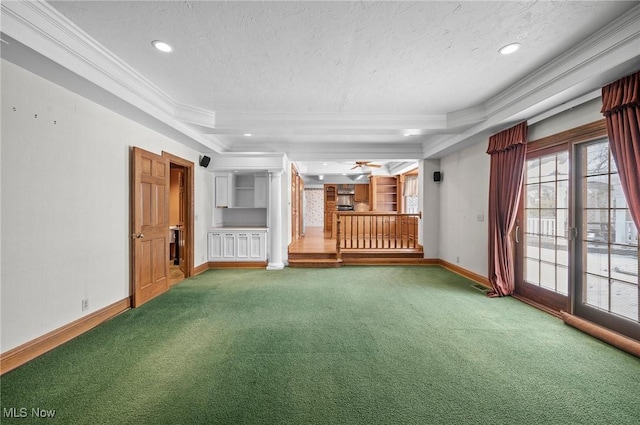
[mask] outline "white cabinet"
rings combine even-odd
[[[256,174],[254,177],[254,208],[268,208],[268,176],[265,172],[265,174]]]
[[[208,232],[208,261],[221,261],[223,258],[223,244],[222,233],[218,232]]]
[[[237,243],[236,238],[236,234],[232,233],[225,232],[222,236],[222,259],[227,261],[231,261],[235,260]]]
[[[268,175],[265,173],[245,173],[239,174],[225,173],[215,175],[215,208],[267,208],[268,204]]]
[[[266,250],[266,231],[260,232],[255,232],[251,231],[253,232],[248,233],[248,253],[250,261],[267,261]]]
[[[232,188],[233,184],[233,175],[215,175],[215,208],[229,208],[233,206],[233,192]]]
[[[217,261],[232,262],[249,262],[266,261],[266,256],[267,228],[221,228],[219,229],[211,229],[208,233],[208,260],[213,262]]]

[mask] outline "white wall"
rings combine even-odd
[[[439,160],[423,160],[419,165],[419,176],[422,176],[422,183],[419,188],[419,201],[422,205],[421,210],[422,214],[421,227],[421,237],[420,242],[423,246],[424,258],[432,259],[436,259],[440,258],[439,240],[440,236],[441,219],[440,215],[441,189],[441,182],[433,182],[433,173],[436,171],[441,171],[441,165]]]
[[[198,164],[199,153],[3,60],[2,65],[2,148],[1,232],[2,236],[1,281],[1,331],[0,350],[4,352],[130,295],[129,268],[129,150],[133,145],[157,153],[165,151]],[[206,255],[206,229],[210,220],[213,190],[210,174],[195,165],[195,266],[203,263]],[[89,311],[81,312],[82,298],[89,298]]]
[[[487,219],[490,158],[486,153],[487,141],[480,141],[475,144],[445,157],[440,160],[440,166],[443,177],[440,187],[440,229],[439,242],[441,259],[483,276],[487,276],[487,265],[488,261],[487,246],[488,230]],[[482,214],[482,222],[478,219]]]
[[[485,277],[488,271],[488,226],[487,222],[490,158],[486,153],[488,138],[441,159],[440,166],[443,176],[440,188],[440,219],[439,258]],[[601,99],[597,98],[529,126],[528,132],[529,140],[532,141],[578,127],[602,119],[601,109]],[[483,215],[484,221],[478,221],[478,215]]]

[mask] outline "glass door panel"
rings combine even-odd
[[[522,228],[522,240],[518,237],[516,248],[517,256],[517,272],[519,277],[516,283],[516,292],[557,310],[566,309],[568,304],[569,240],[568,230],[569,206],[569,161],[568,152],[560,151],[541,155],[527,159],[525,182],[523,193],[522,210],[517,225]]]
[[[615,165],[609,150],[607,139],[576,146],[576,226],[580,235],[576,241],[576,262],[574,312],[585,318],[627,335],[640,339],[638,276],[638,231],[631,219]]]

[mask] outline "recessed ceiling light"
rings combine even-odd
[[[250,137],[253,135],[250,133],[244,133],[244,136],[246,137]]]
[[[324,166],[327,166],[329,164],[325,162],[321,164]]]
[[[173,51],[173,47],[167,43],[159,40],[155,40],[151,43],[154,48],[155,48],[160,51],[166,53],[172,52]]]
[[[520,47],[520,43],[512,43],[504,46],[499,49],[499,53],[506,55],[513,53],[519,49]]]

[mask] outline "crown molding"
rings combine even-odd
[[[226,147],[217,141],[204,136],[184,123],[203,118],[203,112],[179,104],[164,92],[105,48],[47,3],[43,1],[11,1],[1,3],[1,16],[2,32],[27,47],[110,93],[197,142],[207,149],[216,152],[221,151]]]
[[[576,105],[576,100],[588,101],[592,98],[589,94],[601,88],[605,84],[623,76],[631,69],[636,69],[640,59],[638,47],[640,43],[640,5],[639,5],[560,56],[552,60],[511,87],[484,103],[488,119],[450,137],[439,135],[430,138],[423,143],[423,158],[439,158],[451,152],[468,145],[521,121],[540,116],[551,116],[545,113],[552,111],[557,113]]]
[[[522,105],[536,103],[552,96],[562,89],[576,85],[592,75],[634,58],[638,56],[638,47],[640,43],[640,5],[633,9],[586,39],[563,54],[550,61],[545,65],[485,103],[486,110],[489,116],[512,116],[514,109],[523,109]]]
[[[173,116],[178,120],[194,124],[208,128],[216,128],[216,114],[213,112],[199,108],[192,107],[187,105],[183,105],[175,104],[174,107]]]
[[[447,128],[451,130],[454,129],[459,129],[464,127],[468,127],[472,125],[477,124],[487,119],[487,113],[484,105],[479,105],[453,112],[447,114]]]

